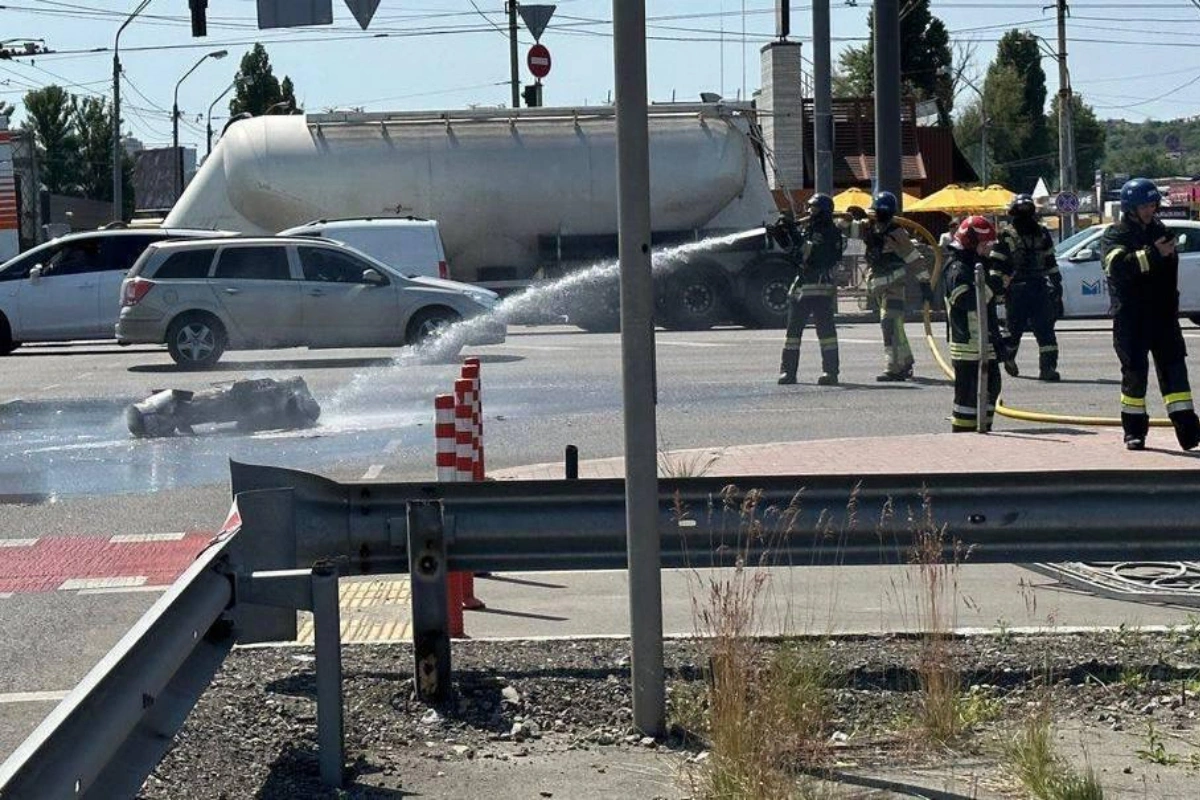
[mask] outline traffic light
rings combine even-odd
[[[191,14],[191,19],[192,33],[193,37],[205,37],[207,34],[206,21],[206,9],[208,4],[207,0],[189,0],[189,6]]]
[[[525,86],[523,89],[522,95],[526,106],[532,108],[542,106],[542,84],[539,82],[534,84]]]

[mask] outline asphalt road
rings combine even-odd
[[[368,476],[384,481],[429,480],[433,474],[432,404],[435,393],[450,391],[457,367],[445,364],[392,364],[393,351],[370,350],[245,352],[229,354],[218,370],[201,374],[176,371],[164,350],[95,345],[25,347],[0,362],[0,541],[59,536],[100,537],[216,529],[228,510],[227,459],[305,468],[345,479]],[[917,379],[901,386],[873,381],[882,366],[881,334],[874,323],[841,326],[842,387],[816,387],[819,356],[811,331],[802,349],[800,385],[775,385],[782,331],[718,330],[700,333],[660,333],[657,339],[659,448],[674,449],[797,440],[946,432],[952,393],[924,346],[920,325],[908,326],[917,359]],[[576,444],[583,458],[618,456],[622,450],[619,337],[560,328],[512,328],[507,344],[469,350],[482,359],[485,438],[490,469],[561,459],[564,445]],[[69,689],[158,596],[152,592],[84,594],[48,592],[0,597],[0,755],[8,753],[52,706],[52,699],[12,701],[12,694]],[[131,441],[121,417],[123,406],[160,388],[202,388],[212,382],[247,377],[286,377],[302,374],[324,409],[321,425],[310,431],[245,436],[227,433],[159,441]],[[1005,399],[1013,406],[1060,412],[1112,415],[1118,406],[1117,366],[1106,323],[1062,324],[1063,382],[1056,385],[1006,378]],[[1021,360],[1026,373],[1036,373],[1036,344],[1028,339]],[[1200,338],[1200,330],[1187,329],[1188,341]]]

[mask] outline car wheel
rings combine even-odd
[[[20,346],[20,343],[13,341],[11,333],[11,329],[7,320],[3,315],[0,315],[0,356],[7,355]]]
[[[728,318],[725,301],[726,283],[715,271],[703,268],[683,267],[667,279],[662,312],[664,327],[675,330],[707,330]]]
[[[168,328],[166,341],[171,358],[183,369],[207,369],[216,364],[225,350],[227,343],[226,333],[220,322],[211,315],[202,313],[188,313],[176,318]]]
[[[406,343],[415,346],[425,344],[438,337],[450,326],[458,322],[462,317],[449,308],[440,307],[424,308],[413,316],[408,325],[406,333]]]
[[[746,280],[743,309],[745,318],[752,326],[762,328],[783,328],[786,324],[788,305],[788,296],[792,281],[795,277],[795,269],[787,262],[777,259],[772,259],[757,266],[751,276]]]

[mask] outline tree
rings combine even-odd
[[[230,116],[236,116],[245,112],[257,116],[267,113],[274,106],[290,101],[290,108],[295,109],[294,86],[286,75],[282,86],[274,74],[265,48],[261,43],[257,43],[242,58],[238,72],[235,77],[235,93],[229,104]]]
[[[1051,152],[1055,149],[1045,117],[1045,108],[1047,93],[1045,73],[1041,65],[1041,51],[1035,34],[1014,29],[1007,32],[999,42],[996,56],[988,71],[989,82],[995,72],[1007,69],[1019,77],[1023,85],[1018,100],[1017,116],[1022,124],[1022,136],[1012,141],[1011,149],[998,151],[1000,161],[1015,161],[1023,155],[1027,157]],[[1026,164],[1014,164],[1007,172],[1014,187],[1031,188],[1046,171],[1045,162],[1033,162]],[[985,83],[985,92],[989,91]]]
[[[24,126],[34,134],[42,182],[51,193],[74,194],[78,192],[78,142],[74,128],[72,96],[60,86],[51,85],[27,92],[23,101],[27,118]]]
[[[1072,129],[1074,134],[1076,169],[1076,187],[1093,185],[1095,172],[1104,161],[1107,131],[1104,125],[1099,122],[1092,107],[1086,105],[1079,93],[1072,93]],[[1057,94],[1052,101],[1048,123],[1048,130],[1054,143],[1058,141],[1058,114],[1059,98]],[[1056,152],[1054,160],[1056,174],[1058,171],[1058,160]]]
[[[8,117],[10,120],[16,108],[10,103],[0,101],[0,116]]]
[[[912,0],[906,5],[900,21],[901,78],[904,89],[918,100],[935,100],[938,106],[940,124],[950,126],[953,104],[953,87],[950,72],[952,61],[948,32],[941,20],[930,12],[930,0]],[[864,46],[847,48],[839,56],[839,75],[835,82],[835,93],[841,96],[866,96],[873,93],[874,75],[873,71],[874,51],[873,47],[874,17],[873,11],[868,14],[868,26],[872,36]]]
[[[76,183],[81,194],[89,199],[112,201],[112,143],[113,121],[111,104],[98,97],[72,97],[72,122],[78,147]]]
[[[1037,172],[1048,167],[1045,162],[1024,163],[1029,157],[1039,155],[1022,149],[1029,137],[1033,122],[1022,111],[1021,102],[1025,87],[1025,79],[1011,65],[1004,65],[990,71],[984,87],[982,103],[978,100],[963,110],[955,127],[955,139],[979,172],[981,165],[980,153],[983,117],[980,110],[986,110],[988,126],[988,183],[1000,183],[1022,191],[1031,190],[1036,177],[1028,185],[1015,181],[1016,169]]]
[[[300,110],[294,92],[294,86],[290,78],[285,76],[281,84],[281,98],[282,102],[286,103],[285,113],[291,114],[298,113]]]

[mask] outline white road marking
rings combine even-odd
[[[173,541],[179,541],[185,538],[186,534],[182,532],[175,533],[143,534],[115,535],[108,540],[113,544],[124,543],[139,543]]]
[[[46,391],[59,388],[63,385],[60,383],[55,384],[48,385],[42,387],[40,391]]]
[[[39,538],[14,538],[12,539],[0,539],[0,548],[7,547],[17,547],[32,546],[36,544]]]
[[[362,480],[366,480],[368,481],[377,479],[384,469],[384,465],[378,464],[372,466],[362,475]]]
[[[79,596],[92,595],[129,594],[162,592],[171,587],[164,585],[145,585],[143,586],[113,587],[109,588],[83,589],[78,592]]]
[[[9,592],[0,593],[0,600],[13,598],[13,593]]]
[[[715,343],[699,342],[679,341],[656,339],[656,345],[702,348],[724,348],[736,346],[737,345],[726,343]]]
[[[0,694],[0,704],[10,704],[32,702],[57,702],[66,697],[69,692],[65,690],[61,691],[42,691],[26,692],[6,693]]]
[[[137,587],[145,585],[147,580],[146,576],[129,576],[125,577],[72,579],[66,580],[58,587],[58,591],[67,591],[90,590]]]
[[[506,343],[503,347],[507,349],[537,351],[545,351],[549,352],[560,351],[573,351],[580,348],[569,346],[535,345],[512,345]]]

